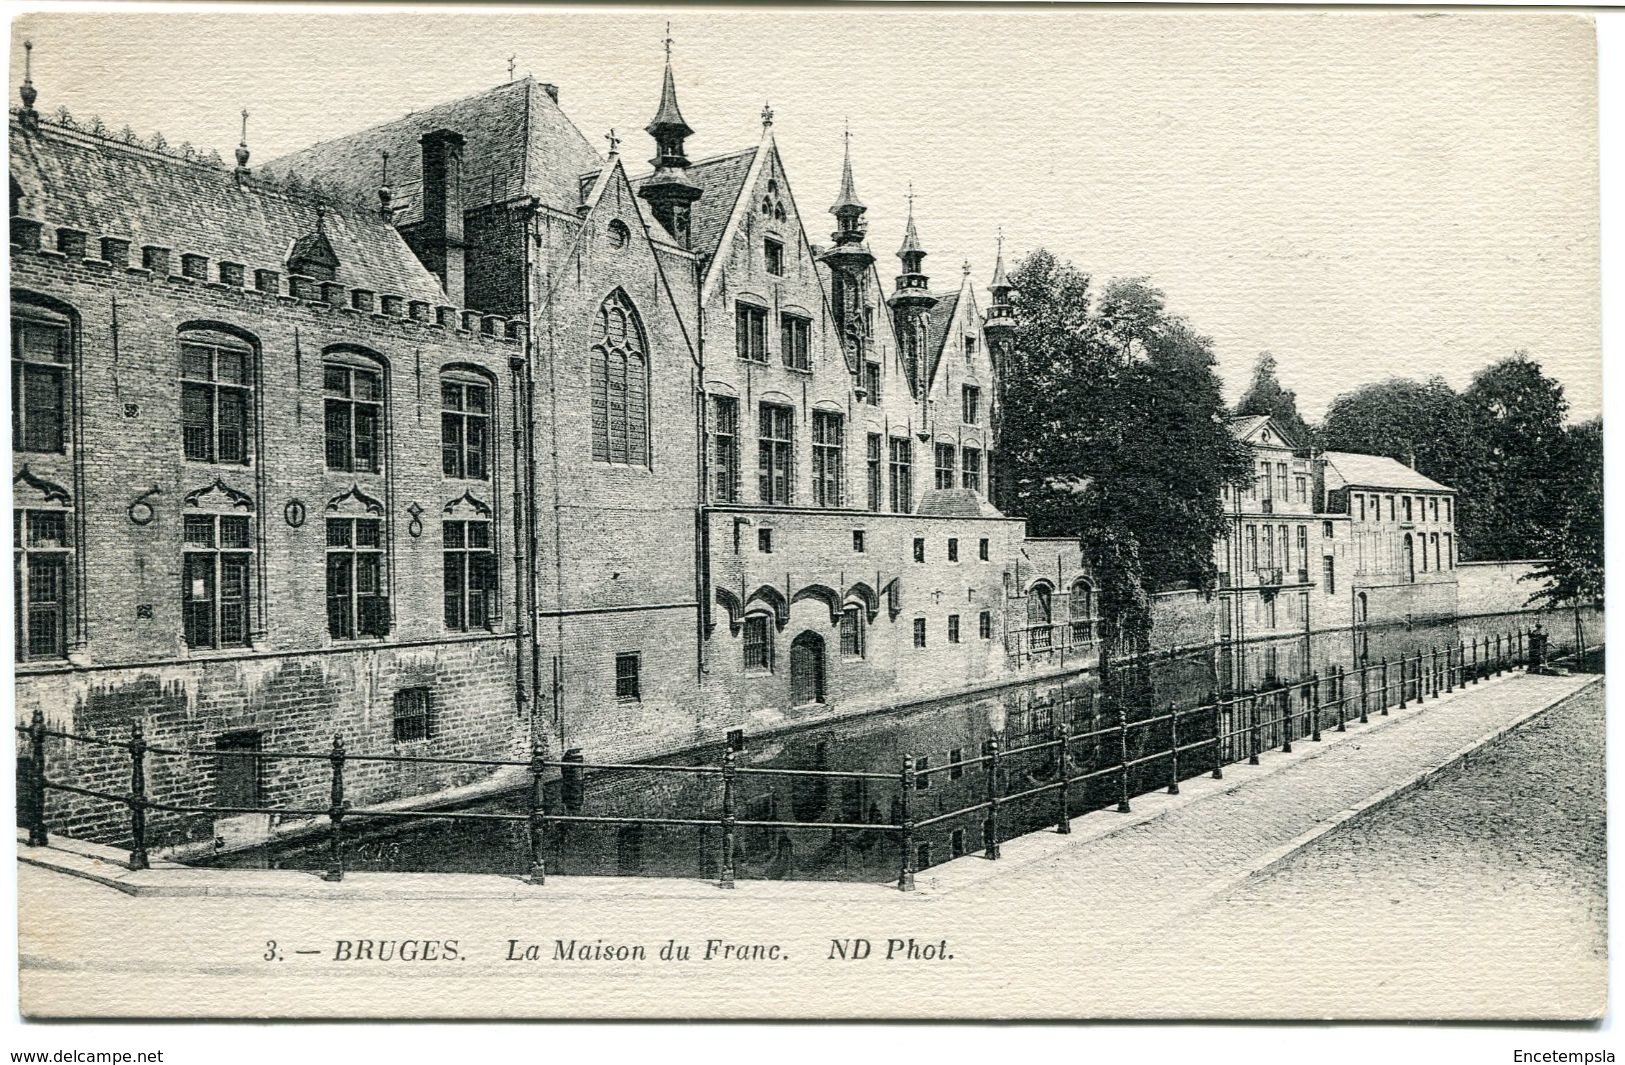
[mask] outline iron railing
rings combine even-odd
[[[65,793],[123,805],[128,811],[131,869],[148,869],[148,812],[223,815],[258,814],[326,819],[325,880],[342,881],[346,870],[348,825],[361,819],[488,822],[522,824],[528,881],[545,883],[550,832],[574,825],[720,828],[719,886],[735,885],[737,833],[746,829],[885,832],[896,838],[897,887],[912,891],[920,864],[916,838],[927,829],[981,816],[982,849],[988,859],[999,859],[1001,841],[1051,825],[1065,835],[1077,811],[1110,805],[1129,813],[1133,797],[1161,789],[1177,795],[1181,781],[1204,773],[1220,780],[1225,766],[1243,760],[1256,766],[1265,750],[1292,751],[1294,742],[1321,742],[1323,731],[1346,732],[1350,724],[1453,691],[1524,665],[1539,666],[1547,659],[1547,633],[1524,629],[1328,670],[1291,683],[1221,695],[1213,692],[1193,706],[1150,709],[1117,705],[1102,712],[1092,699],[1073,693],[1027,708],[1024,735],[1049,737],[1010,745],[1003,731],[990,736],[979,755],[928,766],[920,758],[904,757],[897,772],[740,766],[731,747],[718,764],[591,763],[574,754],[551,760],[538,742],[525,760],[352,753],[338,736],[326,752],[173,748],[147,743],[140,719],[132,722],[127,740],[50,729],[37,709],[30,725],[16,727],[29,743],[29,778],[21,798],[30,847],[49,844],[48,792]],[[167,801],[149,794],[148,758],[197,756],[326,762],[329,782],[326,806],[204,805]],[[518,768],[528,774],[524,812],[354,807],[345,797],[348,767],[365,762]],[[738,817],[739,783],[750,777],[893,782],[898,791],[893,820],[808,820]],[[569,789],[583,787],[586,772],[708,775],[721,780],[721,805],[715,816],[592,815],[573,812]],[[53,779],[47,771],[47,745],[50,740],[125,751],[129,762],[129,791],[118,793]],[[919,818],[915,798],[941,773],[956,781],[975,771],[983,776],[975,801]],[[545,783],[553,769],[562,775],[565,812],[549,807]]]

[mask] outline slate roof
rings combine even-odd
[[[231,170],[211,163],[195,162],[42,121],[38,133],[26,133],[14,119],[10,129],[11,175],[23,193],[18,212],[52,227],[69,227],[87,232],[92,255],[101,236],[130,240],[137,264],[142,244],[166,246],[175,252],[207,255],[212,262],[225,261],[282,272],[295,245],[317,231],[317,200],[306,194],[292,193],[251,180],[241,188]],[[396,231],[376,214],[341,203],[326,205],[324,233],[338,263],[336,278],[342,283],[439,305],[446,298],[436,278],[424,268]]]
[[[692,204],[690,219],[690,249],[696,253],[715,256],[723,234],[739,198],[758,149],[753,147],[692,163],[687,172],[689,179],[702,190],[701,197]],[[653,174],[643,174],[630,178],[635,191],[639,189]]]
[[[969,518],[999,518],[1004,516],[996,507],[982,499],[975,490],[963,488],[926,490],[923,494],[917,511],[918,515]]]
[[[1328,451],[1321,455],[1347,486],[1357,487],[1446,492],[1455,490],[1429,478],[1405,464],[1389,457],[1355,453]]]
[[[534,194],[543,204],[571,213],[581,203],[580,174],[599,171],[604,161],[539,83],[527,76],[457,101],[416,111],[393,121],[320,143],[260,165],[260,172],[283,179],[289,175],[374,198],[382,176],[381,150],[390,152],[389,181],[395,192],[396,224],[407,225],[421,220],[421,136],[436,129],[450,129],[465,137],[462,189],[465,210]]]
[[[927,312],[927,352],[929,363],[926,384],[934,382],[959,301],[961,291],[957,290],[940,298],[938,303]]]

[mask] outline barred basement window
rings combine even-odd
[[[802,317],[788,314],[781,314],[781,357],[785,366],[795,369],[804,370],[810,369],[810,344],[811,320]]]
[[[864,530],[853,530],[852,537],[853,553],[864,553],[866,547]]]
[[[379,472],[381,468],[381,450],[383,411],[383,376],[381,370],[328,360],[324,365],[326,464],[329,469],[350,472]]]
[[[188,647],[205,649],[248,645],[252,536],[250,518],[245,515],[186,514],[183,525],[183,581],[182,594],[185,637]]]
[[[947,620],[947,639],[950,644],[956,644],[960,642],[960,616],[957,614],[950,614]]]
[[[65,657],[71,551],[67,512],[47,510],[14,510],[14,643],[16,661],[27,661]]]
[[[915,618],[913,621],[913,646],[916,648],[924,648],[926,645],[926,620],[923,618]]]
[[[639,701],[641,697],[640,684],[640,655],[636,653],[622,653],[615,656],[615,692],[617,700],[624,702]]]
[[[443,475],[450,478],[487,479],[489,475],[491,388],[485,383],[448,377],[442,380],[442,447]]]
[[[956,473],[956,459],[954,446],[950,444],[937,444],[935,450],[935,488],[940,489],[951,489],[955,487]]]
[[[591,395],[592,457],[599,461],[636,466],[648,466],[648,358],[641,322],[633,304],[618,288],[601,305],[593,323],[593,346],[591,350]]]
[[[915,562],[922,563],[925,561],[926,551],[926,543],[924,538],[915,538],[913,541],[913,557]]]
[[[861,609],[856,606],[848,606],[842,612],[840,626],[840,651],[842,656],[860,658],[864,657],[864,642],[863,619]]]
[[[67,421],[67,376],[71,350],[69,324],[64,320],[12,314],[12,389],[11,404],[13,447],[18,452],[64,453],[66,440],[64,429]]]
[[[947,539],[947,561],[956,563],[959,559],[958,547],[959,543],[958,538],[952,537]]]
[[[739,476],[738,401],[735,397],[718,395],[712,397],[713,411],[713,428],[714,500],[721,502],[739,502]]]
[[[253,350],[244,342],[228,335],[205,331],[186,331],[180,338],[183,448],[187,460],[213,463],[247,464],[249,426],[252,407]]]
[[[773,505],[787,505],[791,502],[793,490],[792,437],[793,411],[791,407],[762,403],[759,408],[759,498],[762,503]]]
[[[443,581],[445,626],[450,631],[470,631],[490,628],[496,612],[497,578],[496,557],[492,546],[491,523],[485,520],[443,521]]]
[[[842,476],[844,461],[844,432],[843,419],[840,414],[815,410],[812,415],[813,444],[812,450],[814,505],[821,507],[839,507],[842,502]]]
[[[979,637],[982,639],[992,639],[992,624],[991,613],[988,611],[982,611],[979,615]]]
[[[767,308],[739,301],[736,305],[736,349],[739,358],[765,364],[767,360]]]
[[[744,669],[748,672],[771,672],[773,666],[772,645],[770,629],[770,620],[766,615],[755,614],[745,617],[743,627]]]
[[[978,545],[978,555],[979,561],[988,562],[990,558],[990,542],[988,538],[980,538]]]
[[[436,733],[436,724],[430,688],[425,687],[415,687],[397,690],[393,697],[393,737],[396,742],[403,742],[432,739]]]
[[[383,586],[382,520],[370,518],[329,518],[326,522],[326,592],[329,635],[337,639],[352,639],[358,636],[386,636],[389,631],[388,599]]]

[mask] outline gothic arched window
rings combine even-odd
[[[597,461],[639,466],[648,466],[648,364],[644,335],[637,312],[623,291],[618,289],[607,297],[596,313],[592,327],[591,384],[592,457]]]

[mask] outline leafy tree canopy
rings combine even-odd
[[[1272,353],[1265,351],[1260,354],[1255,364],[1250,385],[1236,405],[1235,413],[1239,415],[1262,415],[1270,417],[1304,447],[1314,444],[1316,434],[1303,418],[1298,410],[1295,392],[1284,387],[1277,376],[1278,364]]]

